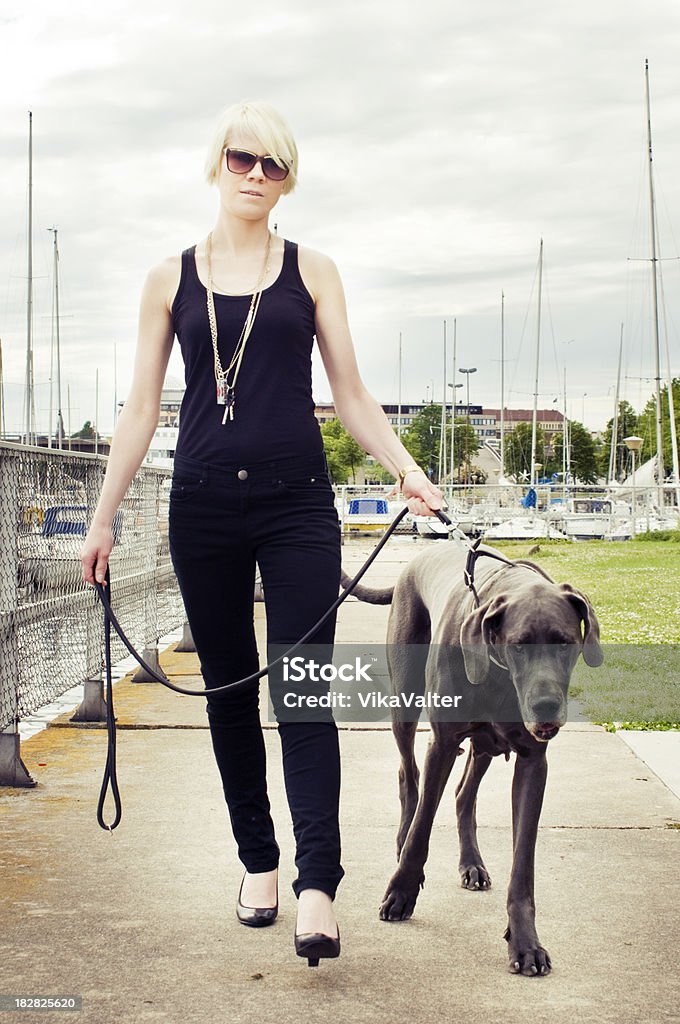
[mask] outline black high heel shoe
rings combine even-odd
[[[318,967],[320,958],[337,958],[340,954],[340,936],[335,938],[319,933],[311,933],[295,934],[294,938],[296,955],[307,958],[309,967]]]
[[[275,906],[267,908],[254,908],[244,906],[241,900],[242,889],[245,878],[244,874],[241,884],[237,901],[236,912],[239,922],[250,927],[265,927],[274,923],[278,914],[278,881],[277,884],[277,901]]]

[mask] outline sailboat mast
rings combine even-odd
[[[57,415],[58,419],[57,438],[57,445],[59,449],[63,448],[63,425],[61,395],[61,370],[60,347],[60,305],[59,282],[59,255],[57,235],[57,230],[55,227],[54,232],[54,261],[55,293],[55,312],[56,322],[55,326],[56,336],[57,393]]]
[[[51,332],[50,345],[50,362],[49,385],[49,407],[48,420],[47,443],[48,450],[52,448],[52,419],[53,413],[54,379],[55,345],[55,291],[53,286],[52,293]],[[53,231],[56,229],[48,229],[48,231]]]
[[[24,444],[34,443],[35,425],[33,358],[33,253],[32,249],[33,235],[33,217],[32,202],[33,180],[32,157],[32,112],[29,110],[29,169],[28,192],[28,255],[27,278],[27,336],[25,382],[24,409]]]
[[[443,324],[444,333],[443,338],[443,392],[441,416],[440,431],[439,466],[439,484],[443,483],[445,479],[447,471],[446,417],[447,407],[447,357],[446,353],[447,345],[447,323],[444,319]]]
[[[451,429],[450,464],[451,482],[454,483],[454,476],[456,468],[454,455],[455,453],[454,446],[456,407],[456,355],[457,333],[457,320],[454,316],[453,327],[453,342],[452,365],[452,406]]]
[[[650,94],[649,83],[649,61],[645,60],[645,84],[647,123],[650,219],[652,277],[654,341],[655,371],[656,438],[657,448],[657,481],[659,488],[658,500],[660,509],[663,504],[663,493],[662,488],[664,477],[662,434],[661,385],[659,319],[658,304],[658,282],[655,198],[654,192]]]
[[[504,408],[504,365],[505,361],[504,352],[504,293],[502,290],[501,303],[501,344],[500,367],[500,460],[501,464],[500,469],[500,474],[502,480],[505,476],[505,431]]]
[[[398,404],[397,427],[397,436],[401,439],[402,427],[402,332],[399,332],[398,363]],[[115,425],[115,415],[114,417],[114,427]]]
[[[61,373],[60,350],[60,317],[59,272],[58,228],[47,229],[53,233],[53,264],[54,286],[53,296],[54,300],[53,333],[53,341],[55,349],[57,406],[57,445],[59,449],[63,448],[63,421],[61,401]],[[52,390],[50,387],[50,428],[48,438],[48,446],[51,447],[52,429]]]
[[[562,461],[563,467],[563,501],[566,505],[567,488],[570,474],[569,430],[569,424],[567,414],[567,369],[565,364],[563,371],[563,403],[564,407],[563,422],[563,457]]]
[[[538,296],[537,329],[534,388],[532,422],[531,456],[530,479],[532,487],[536,482],[536,463],[537,429],[538,388],[539,374],[540,344],[541,322],[542,287],[543,261],[543,238],[540,242],[538,277]]]

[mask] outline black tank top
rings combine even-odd
[[[206,304],[206,289],[198,278],[194,245],[182,253],[181,281],[172,307],[173,324],[184,359],[186,388],[180,411],[179,432],[176,454],[214,465],[229,466],[257,463],[290,456],[320,454],[323,448],[319,427],[313,412],[311,357],[315,331],[313,301],[302,280],[298,266],[297,245],[285,239],[283,265],[278,278],[263,291],[255,322],[246,346],[235,389],[234,419],[222,425],[224,406],[217,405],[213,350]],[[251,295],[237,296],[214,293],[220,359],[223,367],[229,366],[251,302]]]

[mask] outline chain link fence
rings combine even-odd
[[[103,612],[94,590],[82,582],[80,549],[100,491],[106,466],[106,457],[0,443],[0,731],[14,729],[19,721],[81,681],[102,679],[103,655]],[[168,505],[170,471],[144,467],[135,475],[114,521],[114,547],[110,559],[113,607],[128,637],[138,650],[156,651],[159,638],[185,622],[185,613],[170,560],[168,541]],[[112,656],[117,661],[128,654],[115,632],[112,637]]]

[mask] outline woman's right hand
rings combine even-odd
[[[96,583],[104,584],[109,557],[113,546],[114,540],[111,527],[92,524],[81,549],[81,560],[83,568],[83,580],[92,585]]]

